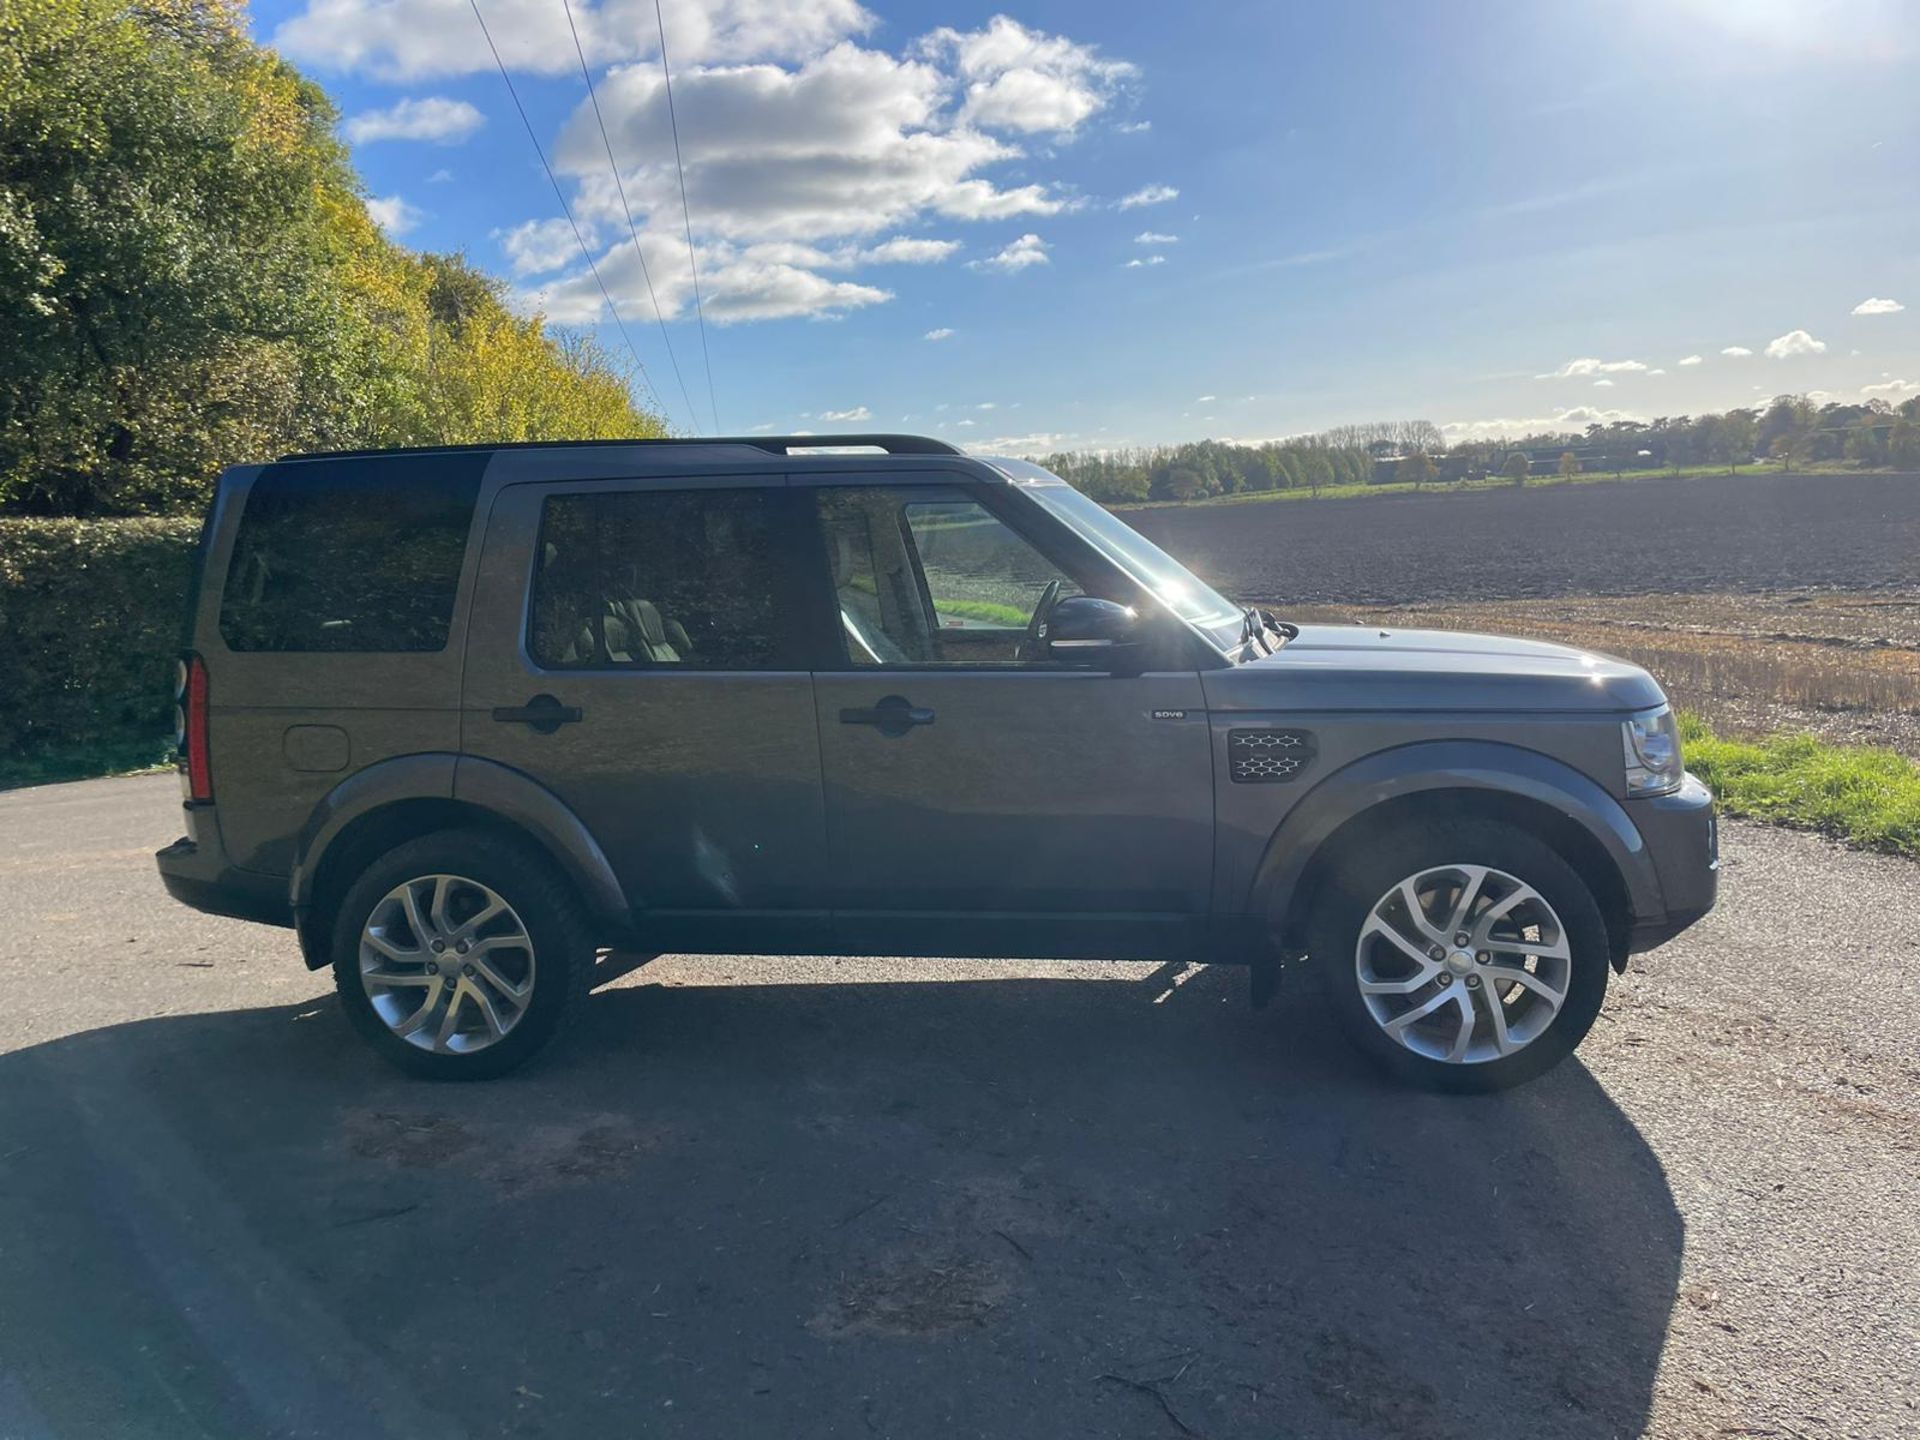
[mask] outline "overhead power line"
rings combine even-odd
[[[697,410],[692,401],[675,355],[665,321],[644,255],[634,219],[624,189],[619,167],[614,155],[571,11],[570,0],[563,0],[563,7],[593,111],[613,176],[621,205],[671,366],[692,420],[694,433],[699,434]]]
[[[601,275],[557,180],[487,26],[477,0],[468,0],[490,51],[558,201],[623,340],[634,359],[641,378],[656,407],[664,414],[665,408],[653,386],[645,365],[624,324],[616,304]]]
[[[685,177],[672,90],[669,57],[660,0],[654,0],[660,43],[664,81],[677,168],[694,297],[715,433],[720,431],[710,355],[704,323],[704,312],[697,271]]]

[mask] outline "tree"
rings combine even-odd
[[[1558,464],[1558,473],[1563,479],[1574,477],[1583,472],[1580,460],[1570,449],[1561,454]]]
[[[1887,462],[1887,446],[1878,429],[1870,425],[1863,425],[1850,431],[1846,438],[1844,453],[1845,458],[1867,467],[1883,465]]]
[[[1524,486],[1530,472],[1531,464],[1529,456],[1523,451],[1515,450],[1508,454],[1502,466],[1502,473],[1517,486]]]
[[[1400,466],[1401,473],[1418,489],[1435,478],[1437,470],[1432,458],[1423,450],[1416,450],[1403,459]]]
[[[1751,410],[1731,410],[1722,415],[1718,426],[1716,459],[1724,460],[1732,471],[1737,472],[1739,465],[1751,461],[1754,455],[1756,439],[1756,417]]]
[[[1906,407],[1902,406],[1903,418],[1895,423],[1890,433],[1888,447],[1889,457],[1893,465],[1904,470],[1920,469],[1920,421],[1906,417]]]
[[[1300,461],[1303,478],[1316,498],[1320,490],[1332,480],[1331,467],[1325,451],[1315,448],[1303,452]]]
[[[505,308],[499,286],[457,257],[420,257],[390,242],[371,221],[325,94],[248,36],[241,0],[0,0],[0,509],[48,514],[137,513],[195,505],[221,465],[285,450],[442,441],[664,434],[661,424],[633,407],[624,375],[599,350],[555,337]]]

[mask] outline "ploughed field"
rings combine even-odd
[[[1806,728],[1831,739],[1883,744],[1920,757],[1920,476],[1749,474],[1336,500],[1149,508],[1126,512],[1126,519],[1230,595],[1270,605],[1290,619],[1481,630],[1534,636],[1619,655],[1652,669],[1676,700],[1734,735]]]

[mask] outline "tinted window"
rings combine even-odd
[[[781,570],[781,492],[761,489],[678,492],[620,492],[555,496],[545,502],[529,644],[536,662],[548,668],[683,666],[742,669],[806,668],[793,634],[795,618]]]
[[[487,456],[392,458],[300,464],[269,469],[259,476],[247,497],[222,592],[220,627],[226,645],[236,651],[327,652],[414,652],[439,650],[445,647],[481,471]]]

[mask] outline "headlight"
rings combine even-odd
[[[1622,723],[1626,792],[1631,796],[1667,794],[1680,788],[1684,773],[1681,746],[1674,714],[1669,706],[1663,706],[1634,715]]]

